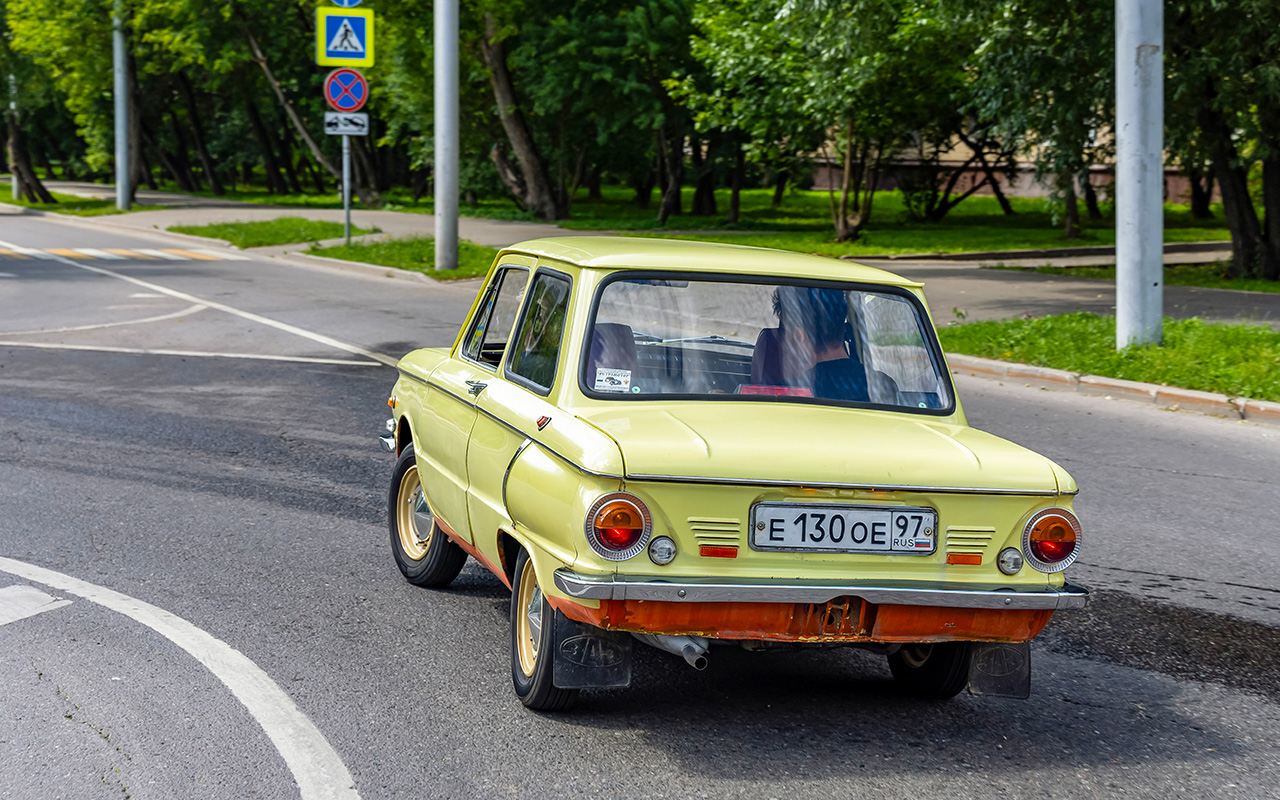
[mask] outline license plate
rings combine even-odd
[[[750,543],[753,549],[811,552],[833,552],[928,555],[936,551],[937,514],[932,508],[803,504],[799,503],[760,503],[753,506]]]

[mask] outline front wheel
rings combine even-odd
[[[580,692],[576,689],[563,689],[555,687],[553,679],[555,658],[554,637],[555,611],[545,599],[538,583],[533,562],[522,549],[516,562],[510,608],[511,632],[511,665],[514,691],[525,706],[537,711],[559,711],[567,709],[573,704]]]
[[[904,692],[919,697],[941,700],[952,698],[968,684],[973,647],[971,642],[931,643],[906,644],[888,657],[889,665],[896,682]]]
[[[391,545],[396,564],[407,581],[418,586],[437,587],[447,585],[455,579],[464,565],[468,554],[447,537],[436,522],[423,491],[412,444],[407,444],[397,460],[390,486],[388,511]]]

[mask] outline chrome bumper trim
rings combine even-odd
[[[677,602],[731,602],[824,603],[839,597],[851,596],[878,604],[1031,610],[1083,608],[1090,593],[1084,588],[1068,584],[1059,589],[1037,590],[1017,590],[984,587],[944,588],[937,584],[867,585],[852,583],[796,583],[774,582],[734,583],[709,581],[662,582],[646,578],[598,577],[582,575],[563,568],[554,572],[555,587],[573,597],[587,599],[635,600]]]
[[[624,477],[629,481],[633,481],[753,486],[893,492],[1029,496],[1055,497],[1064,494],[1055,489],[1022,489],[892,484],[867,484],[832,482],[810,482],[787,480],[717,477],[708,476],[647,474],[629,473]]]

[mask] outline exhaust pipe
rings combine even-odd
[[[704,637],[681,635],[668,635],[633,633],[633,637],[644,643],[656,648],[681,656],[691,666],[700,671],[705,669],[707,665],[706,655],[708,648],[708,642]]]

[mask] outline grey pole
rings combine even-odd
[[[16,100],[17,90],[16,77],[12,72],[9,76],[9,89],[10,93],[9,112],[13,115],[17,115],[17,105]],[[11,195],[13,200],[19,200],[21,195],[17,170],[13,164],[9,164],[10,170]]]
[[[457,269],[458,265],[459,158],[459,23],[458,0],[437,0],[434,5],[434,138],[435,270]]]
[[[351,177],[350,142],[351,136],[343,134],[342,139],[342,197],[345,221],[344,226],[345,243],[348,247],[351,243],[351,219],[350,215],[351,205],[351,188],[350,183]]]
[[[127,211],[130,207],[131,189],[131,174],[129,160],[129,114],[127,80],[126,46],[123,22],[123,0],[116,0],[113,22],[114,126],[115,137],[116,199],[118,209]]]
[[[1162,340],[1163,282],[1163,0],[1116,0],[1116,253],[1117,257],[1116,304],[1116,346],[1159,344]]]

